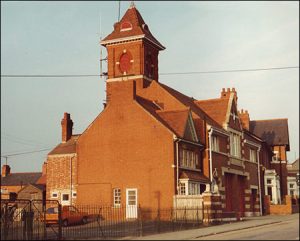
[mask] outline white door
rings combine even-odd
[[[126,218],[137,218],[137,189],[126,189]]]
[[[61,204],[62,206],[69,205],[70,205],[70,193],[66,193],[68,192],[64,193],[61,193]]]

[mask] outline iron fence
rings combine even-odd
[[[62,207],[57,201],[27,200],[17,200],[13,201],[5,200],[1,200],[1,240],[56,240],[65,239],[69,240],[80,239],[116,239],[141,236],[158,233],[169,232],[202,227],[204,211],[201,207],[195,207],[160,209],[155,209],[133,206],[120,206],[116,207],[108,206],[93,206],[79,205],[70,207],[66,206]]]
[[[67,239],[85,239],[89,238],[106,239],[113,239],[132,236],[142,236],[156,233],[177,231],[185,229],[196,228],[201,227],[203,218],[203,210],[199,208],[182,208],[158,209],[154,210],[149,208],[145,208],[132,206],[120,206],[116,207],[106,206],[76,206],[77,212],[80,213],[81,217],[86,216],[87,218],[87,222],[73,225],[71,224],[65,227],[62,227],[62,236]]]
[[[59,233],[59,227],[53,227],[47,228],[44,221],[47,208],[52,207],[58,207],[59,205],[57,201],[47,200],[48,201],[36,200],[26,200],[18,199],[13,201],[1,199],[1,240],[35,240],[58,239],[62,236]]]

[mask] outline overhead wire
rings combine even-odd
[[[243,72],[265,71],[277,70],[298,69],[299,69],[299,66],[285,66],[283,67],[279,67],[259,68],[241,69],[221,70],[201,71],[197,71],[177,72],[166,72],[158,73],[161,75],[180,75],[201,74],[209,74],[222,73]],[[106,75],[100,74],[4,74],[0,77],[9,78],[13,77],[18,78],[53,78],[84,77],[101,77]]]

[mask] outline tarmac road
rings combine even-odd
[[[279,216],[281,215],[272,215],[257,217],[247,217],[242,221],[196,229],[180,231],[176,232],[164,233],[140,237],[133,237],[130,239],[141,240],[299,240],[299,213],[296,214],[288,215]]]
[[[223,233],[214,235],[206,236],[199,238],[195,238],[195,240],[299,240],[299,216],[294,216],[293,219],[281,222],[282,223],[277,223],[256,227]]]

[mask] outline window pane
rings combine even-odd
[[[68,201],[69,199],[69,194],[63,194],[62,199],[64,201]]]

